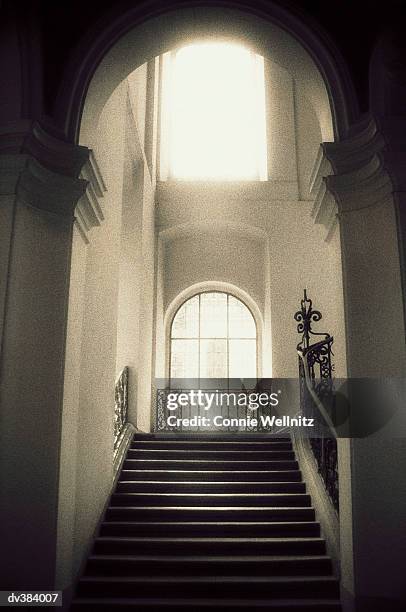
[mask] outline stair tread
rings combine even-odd
[[[275,510],[279,512],[286,511],[303,511],[314,510],[313,506],[295,506],[293,507],[289,506],[285,507],[281,506],[205,506],[201,507],[195,506],[133,506],[127,505],[125,506],[108,506],[109,510],[143,510],[157,510],[161,511],[166,510],[175,510],[196,512],[209,511],[235,511],[233,510],[244,512],[253,510],[262,512],[266,511]]]
[[[324,542],[324,538],[311,536],[307,537],[231,537],[227,538],[215,537],[181,537],[161,536],[157,537],[153,536],[136,536],[132,537],[128,536],[98,536],[95,540],[104,542],[111,541],[147,542],[169,542],[196,543],[202,542],[219,543],[242,542],[240,543],[251,542],[268,542],[272,543],[283,542],[291,543],[296,542]]]
[[[294,451],[290,449],[271,450],[273,449],[261,450],[235,449],[231,450],[215,449],[217,450],[197,449],[155,449],[133,448],[129,448],[128,453],[143,453],[154,454],[165,453],[173,455],[176,458],[178,454],[182,456],[194,454],[202,454],[210,456],[221,454],[226,455],[230,454],[262,456],[265,454],[278,455],[285,454],[290,456],[294,455]]]
[[[181,459],[182,463],[211,463],[215,464],[222,463],[241,463],[241,461],[237,459],[230,459],[226,460],[218,458],[219,459]],[[296,459],[275,459],[265,460],[253,459],[251,460],[245,460],[244,463],[248,463],[254,466],[259,463],[284,463],[288,462],[292,463],[296,463]],[[144,458],[140,459],[127,458],[126,461],[137,462],[156,462],[158,461],[164,463],[179,462],[179,459],[148,459]]]
[[[197,561],[222,563],[229,562],[243,562],[258,561],[262,562],[273,561],[279,562],[292,561],[305,561],[330,560],[329,555],[249,555],[245,556],[231,555],[189,555],[134,555],[118,555],[94,554],[89,556],[89,560],[130,561],[157,561],[180,562],[186,561],[189,562]]]
[[[191,606],[191,610],[195,605],[212,607],[216,603],[222,606],[226,605],[234,607],[247,607],[248,602],[250,606],[261,607],[288,607],[294,605],[308,606],[310,610],[317,606],[329,605],[338,603],[338,599],[334,598],[322,599],[310,598],[306,599],[300,598],[297,599],[293,598],[277,600],[273,599],[251,599],[247,601],[239,599],[218,598],[214,599],[186,598],[153,598],[91,598],[82,598],[74,599],[74,603],[99,605],[104,604],[144,606],[165,605]]]
[[[280,497],[284,496],[299,497],[297,496],[305,497],[309,497],[309,493],[288,493],[290,492],[282,493],[278,492],[272,493],[263,493],[259,492],[249,493],[234,493],[230,492],[224,493],[206,493],[166,492],[142,492],[120,491],[113,494],[115,496],[122,496],[143,497],[147,496],[151,497],[183,497],[187,498],[191,497],[195,498],[200,497],[208,498],[207,497],[223,498],[232,497]]]
[[[141,484],[164,484],[169,486],[171,484],[177,485],[182,484],[195,485],[200,486],[205,485],[209,485],[213,484],[217,486],[226,485],[234,485],[236,484],[251,485],[255,486],[263,484],[278,484],[278,486],[295,484],[293,485],[304,484],[304,481],[277,481],[277,483],[262,482],[254,481],[193,481],[189,480],[175,481],[161,481],[157,480],[153,481],[145,480]],[[133,480],[119,480],[119,484],[139,484],[141,481]]]
[[[83,576],[80,581],[87,582],[119,582],[128,583],[177,582],[193,583],[194,582],[207,583],[218,582],[241,583],[240,581],[256,583],[292,583],[304,581],[309,582],[337,582],[336,576],[317,575],[277,576],[239,576],[217,575],[202,576],[198,575],[194,576],[179,576],[173,575],[159,576]]]
[[[195,522],[175,521],[109,521],[102,524],[115,525],[133,525],[137,526],[154,525],[161,525],[170,526],[174,525],[185,526],[199,526],[208,525],[212,526],[214,525],[225,526],[229,525],[238,526],[242,525],[240,521],[217,521],[209,522],[199,521]],[[311,525],[319,525],[318,521],[248,521],[243,523],[244,526],[261,526],[274,525],[280,527],[294,525],[306,526]]]
[[[256,474],[259,473],[255,470],[246,471],[248,470],[223,470],[225,471],[217,470],[194,470],[196,471],[188,470],[179,470],[141,469],[132,469],[132,470],[124,468],[122,471],[125,473],[129,472],[138,473],[174,473],[193,474],[197,473],[202,474],[223,473],[228,475],[233,473],[244,474]],[[290,472],[299,472],[299,469],[295,470],[288,470],[285,469],[281,470],[265,470],[260,473],[263,475],[270,474]]]
[[[272,478],[276,478],[280,475],[289,476],[291,478],[301,476],[301,471],[297,469],[263,470],[260,471],[256,470],[212,470],[202,469],[194,470],[166,469],[142,469],[131,466],[123,469],[121,474],[124,476],[130,475],[134,477],[145,475],[151,476],[158,475],[162,476],[163,474],[174,477],[183,475],[185,478],[203,476],[212,478],[221,476],[229,480],[234,475],[236,482],[245,482],[245,478],[251,477],[255,474],[256,478],[260,475],[262,479],[258,482],[273,482]],[[236,478],[241,476],[241,480]]]
[[[188,445],[199,444],[223,444],[228,445],[242,446],[245,444],[263,445],[267,445],[271,443],[269,440],[260,441],[256,440],[249,441],[246,439],[243,441],[238,442],[231,440],[198,440],[200,439],[192,440],[182,440],[178,438],[170,440],[171,439],[163,440],[146,440],[135,438],[133,438],[133,442],[137,443],[146,444],[166,443],[177,444],[183,444],[187,443]],[[292,442],[290,438],[283,439],[281,438],[274,438],[272,443],[281,443],[283,444]]]

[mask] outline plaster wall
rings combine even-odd
[[[104,222],[98,227],[92,228],[88,234],[89,243],[87,247],[76,231],[74,235],[68,317],[64,407],[62,435],[58,519],[58,587],[63,588],[69,585],[90,545],[101,512],[111,488],[112,478],[114,393],[119,275],[122,189],[123,180],[124,142],[126,87],[121,85],[107,103],[94,134],[92,146],[107,188],[103,198]]]
[[[120,241],[124,154],[125,102],[125,85],[116,90],[103,111],[97,130],[98,142],[94,148],[107,188],[104,205],[105,219],[98,229],[93,230],[87,256],[81,367],[79,432],[75,524],[75,566],[78,566],[90,541],[111,487],[112,477],[114,387],[115,380],[118,294],[119,282]]]
[[[164,256],[164,307],[166,308],[179,293],[193,284],[214,280],[233,284],[247,292],[258,305],[262,313],[264,308],[264,275],[265,255],[263,241],[234,233],[226,228],[219,227],[216,232],[205,229],[188,236],[183,236],[166,244]]]
[[[76,492],[78,437],[78,429],[80,402],[82,327],[84,312],[84,296],[86,280],[86,264],[87,246],[75,224],[73,230],[70,282],[70,295],[68,313],[65,364],[64,395],[62,419],[60,469],[59,480],[57,551],[57,564],[56,585],[62,588],[67,586],[72,578],[73,566],[73,559]]]
[[[143,150],[145,147],[145,133],[147,106],[147,63],[145,63],[129,74],[127,79],[129,99],[133,112],[139,142]]]
[[[124,367],[128,366],[129,372],[128,416],[131,423],[136,423],[137,413],[137,375],[140,364],[139,345],[139,323],[142,287],[141,281],[143,272],[142,255],[142,226],[144,191],[144,176],[145,168],[141,150],[133,123],[133,115],[131,111],[126,118],[126,148],[124,172],[121,233],[120,241],[119,292],[117,319],[116,378]]]

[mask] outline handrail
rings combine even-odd
[[[309,416],[316,416],[316,428],[313,435],[310,439],[310,444],[318,469],[331,500],[337,513],[339,509],[338,486],[338,466],[337,433],[336,428],[319,394],[320,390],[326,382],[330,393],[332,389],[332,374],[334,367],[331,361],[333,338],[329,333],[317,333],[312,331],[312,322],[319,321],[323,318],[320,312],[312,309],[312,300],[307,298],[306,290],[304,290],[304,297],[301,301],[301,309],[295,313],[294,318],[298,323],[297,332],[303,335],[297,346],[299,362],[300,398],[302,412]],[[323,336],[322,340],[311,343],[313,336]],[[323,421],[323,425],[319,430],[317,428]],[[318,368],[318,376],[316,376],[315,368]]]
[[[128,419],[128,375],[129,369],[126,365],[117,378],[115,385],[115,402],[113,424],[114,422],[114,452],[118,448]]]
[[[308,347],[305,351],[297,348],[298,355],[302,362],[305,376],[305,380],[308,391],[310,394],[314,403],[334,436],[337,434],[335,426],[314,388],[314,377],[311,376],[307,355],[314,350],[328,343],[331,345],[333,337],[329,335],[326,339]]]

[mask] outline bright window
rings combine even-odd
[[[207,378],[257,378],[257,337],[255,319],[245,304],[230,294],[219,292],[205,292],[188,299],[179,309],[174,317],[171,328],[170,378],[202,379]]]
[[[264,61],[262,57],[241,46],[224,43],[207,43],[188,46],[163,56],[162,116],[161,131],[161,180],[167,178],[191,180],[267,180],[267,169],[264,72]]]

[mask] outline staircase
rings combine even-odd
[[[119,480],[103,520],[83,577],[79,582],[72,610],[136,610],[149,612],[216,611],[328,612],[340,611],[338,579],[333,576],[331,560],[326,554],[326,546],[297,463],[290,438],[254,435],[136,434],[128,451]]]

